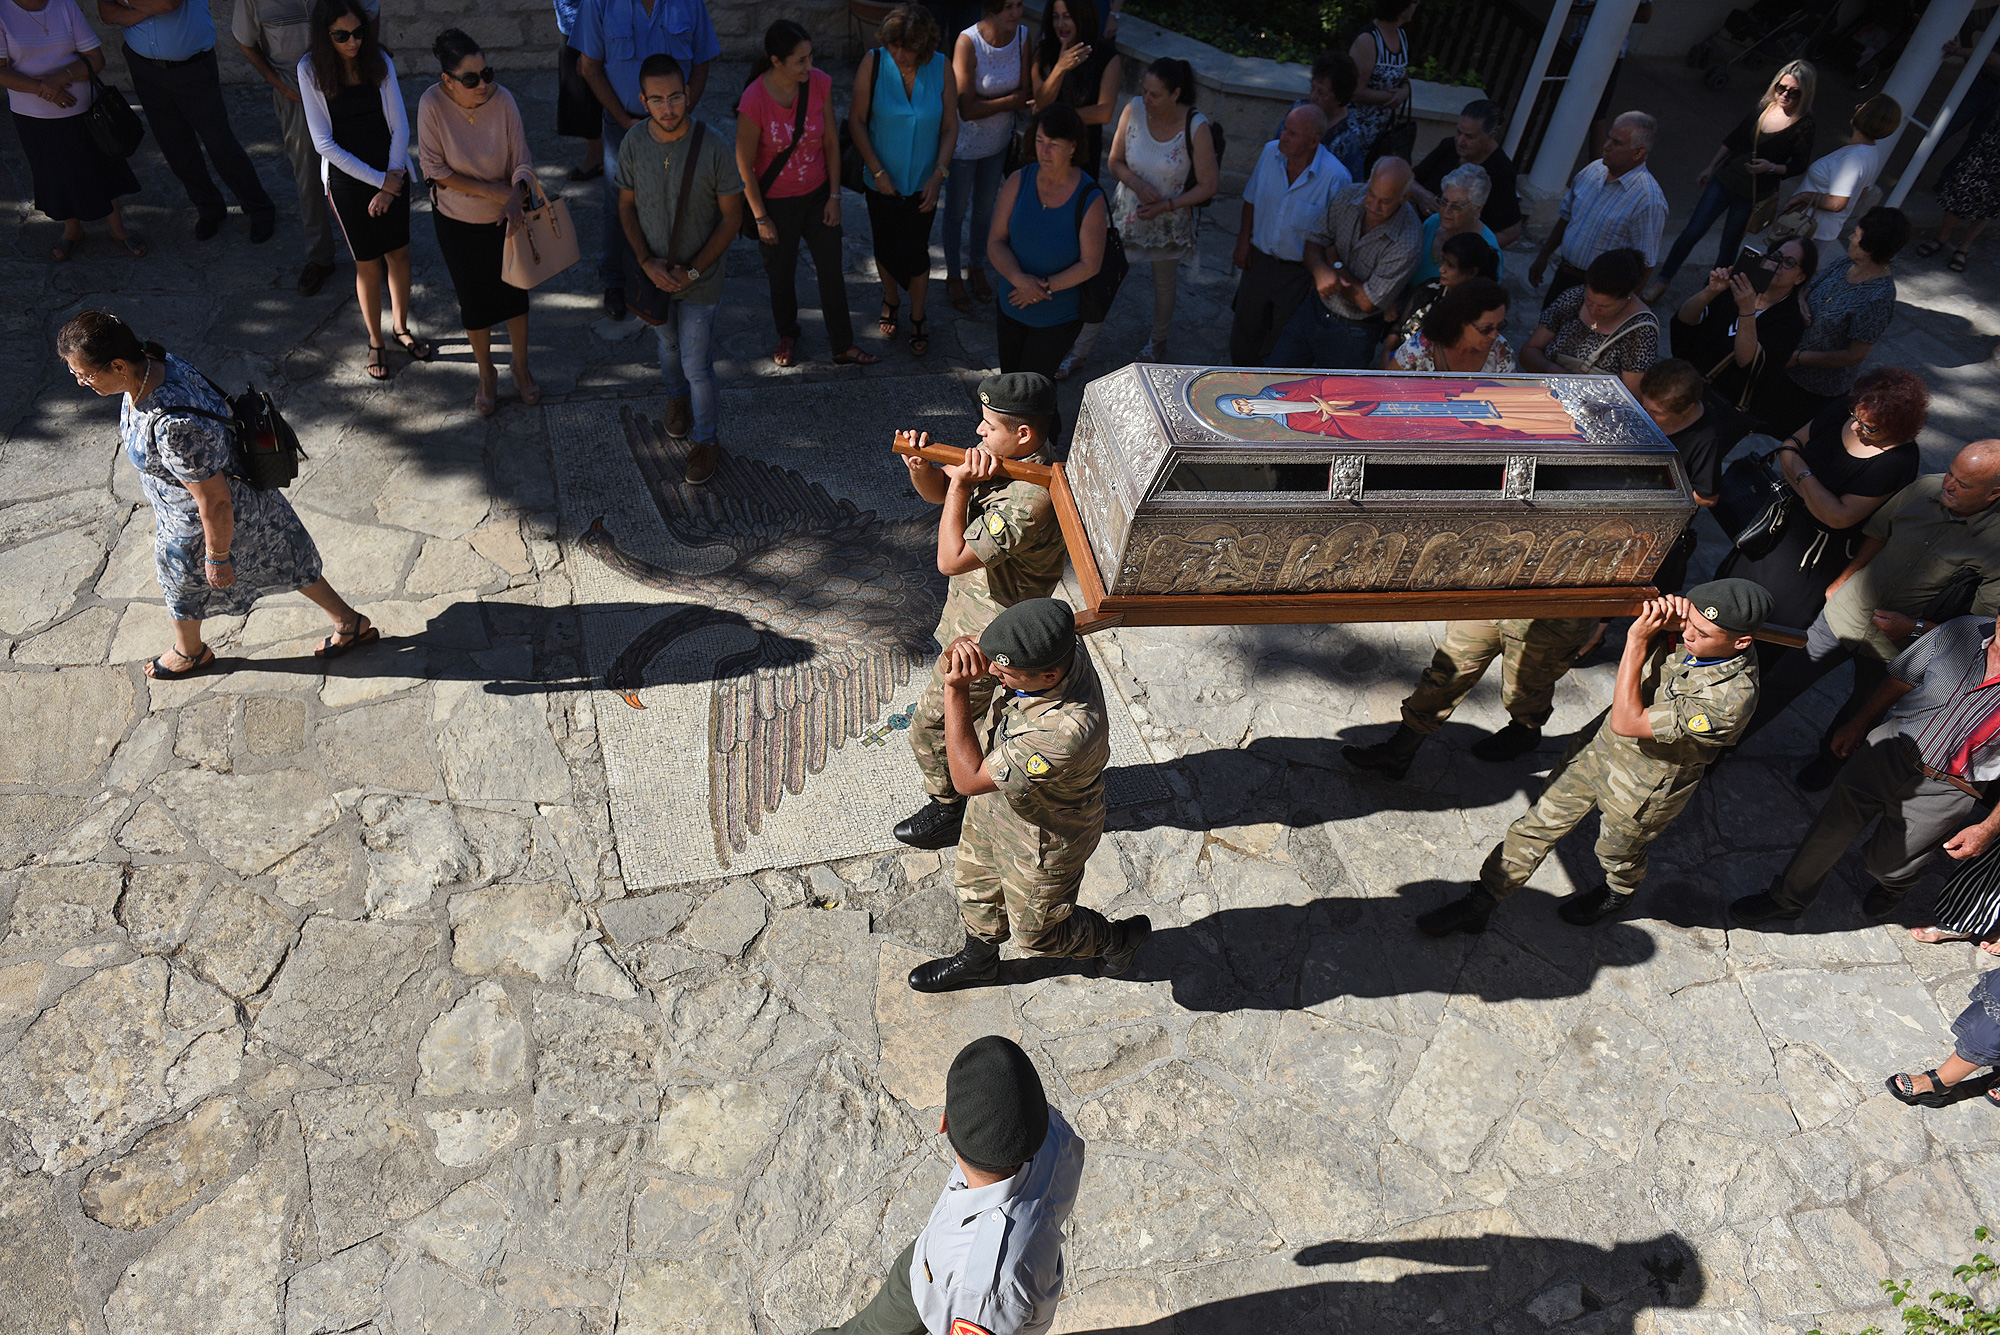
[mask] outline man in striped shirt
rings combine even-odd
[[[1872,819],[1881,819],[1863,850],[1864,864],[1877,883],[1862,902],[1867,916],[1880,920],[1894,911],[1940,846],[1955,860],[1973,858],[2000,837],[2000,811],[1978,823],[1967,823],[1985,783],[2000,777],[2000,643],[1992,617],[1962,616],[1920,638],[1889,665],[1888,676],[1859,715],[1836,732],[1831,743],[1836,755],[1849,759],[1827,800],[1789,864],[1768,890],[1735,900],[1729,915],[1741,926],[1797,919],[1815,899],[1827,874]]]
[[[1558,261],[1555,276],[1543,298],[1543,311],[1565,292],[1582,284],[1591,261],[1609,251],[1628,247],[1641,253],[1648,277],[1657,264],[1668,208],[1662,190],[1645,165],[1657,126],[1654,117],[1634,110],[1617,117],[1600,156],[1576,173],[1560,207],[1558,220],[1529,270],[1529,285],[1539,288],[1551,257]]]

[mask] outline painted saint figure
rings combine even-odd
[[[1295,432],[1361,441],[1466,441],[1579,440],[1585,439],[1567,410],[1546,388],[1534,382],[1492,379],[1343,375],[1311,377],[1268,384],[1256,396],[1222,395],[1215,402],[1221,415],[1239,419],[1271,418]]]

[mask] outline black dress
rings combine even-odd
[[[1733,550],[1718,569],[1717,577],[1747,578],[1763,586],[1774,595],[1775,606],[1767,620],[1774,624],[1797,628],[1809,627],[1824,607],[1827,587],[1850,562],[1863,537],[1861,524],[1842,530],[1828,530],[1800,503],[1776,548],[1754,562]],[[1806,466],[1833,495],[1891,496],[1918,475],[1920,457],[1917,445],[1911,441],[1864,460],[1848,454],[1841,439],[1848,416],[1845,406],[1824,410],[1811,423],[1810,438],[1800,450]]]
[[[409,245],[409,192],[407,186],[380,217],[371,216],[367,208],[379,188],[329,165],[326,191],[356,262],[372,261]],[[335,142],[362,162],[387,172],[393,135],[383,113],[381,88],[361,82],[345,86],[327,99],[331,133]]]
[[[1057,101],[1081,111],[1097,104],[1105,67],[1116,52],[1113,44],[1100,41],[1094,45],[1092,55],[1084,64],[1065,75],[1057,95]],[[1079,146],[1077,165],[1095,179],[1100,179],[1105,125],[1086,122],[1084,142]],[[1045,76],[1051,66],[1038,60],[1035,72],[1038,79]]]
[[[1671,355],[1688,361],[1703,373],[1716,393],[1731,404],[1754,415],[1758,392],[1766,382],[1781,376],[1807,327],[1797,287],[1786,297],[1756,315],[1758,342],[1764,354],[1763,363],[1740,367],[1733,360],[1735,332],[1740,317],[1728,292],[1719,295],[1705,308],[1698,323],[1688,324],[1677,313],[1670,322]]]

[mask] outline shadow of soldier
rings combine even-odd
[[[1489,1233],[1471,1237],[1318,1243],[1294,1256],[1297,1266],[1330,1272],[1300,1286],[1207,1301],[1141,1325],[1099,1326],[1074,1335],[1385,1335],[1391,1333],[1566,1329],[1569,1322],[1593,1335],[1634,1335],[1640,1314],[1655,1308],[1693,1308],[1706,1289],[1696,1250],[1677,1233],[1606,1246],[1563,1238],[1523,1237]]]

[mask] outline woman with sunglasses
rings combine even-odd
[[[378,41],[376,22],[359,0],[318,0],[313,9],[311,46],[298,65],[298,85],[330,204],[356,262],[356,292],[369,340],[367,372],[376,381],[389,377],[381,323],[381,287],[387,275],[396,341],[415,360],[432,361],[434,348],[409,332],[410,277],[408,181],[409,125],[389,52]]]
[[[1719,267],[1711,271],[1708,282],[1681,307],[1670,324],[1672,355],[1693,363],[1725,401],[1759,419],[1757,392],[1779,379],[1808,324],[1801,293],[1816,271],[1819,254],[1809,239],[1795,238],[1782,244],[1758,261],[1766,286],[1760,293],[1749,273]]]
[[[1776,603],[1766,623],[1802,629],[1811,626],[1825,604],[1828,587],[1847,566],[1862,542],[1864,524],[1875,511],[1917,476],[1921,460],[1915,438],[1926,420],[1928,393],[1920,377],[1902,368],[1879,368],[1856,381],[1853,397],[1830,406],[1779,444],[1777,461],[1799,501],[1775,548],[1753,561],[1733,549],[1718,569],[1716,578],[1747,577],[1771,591]],[[1777,653],[1766,645],[1762,661],[1768,669],[1775,661]]]
[[[507,326],[512,374],[522,402],[533,407],[542,395],[528,368],[528,292],[503,280],[505,236],[522,225],[524,195],[536,180],[519,110],[510,92],[499,86],[476,41],[455,27],[441,33],[432,46],[441,70],[439,82],[424,92],[418,106],[418,160],[433,189],[433,216],[438,243],[458,297],[462,323],[478,364],[479,388],[472,405],[481,417],[493,414],[498,398],[498,374],[492,358],[491,327],[503,323]]]
[[[1733,264],[1751,216],[1760,204],[1775,200],[1783,179],[1804,172],[1811,159],[1815,124],[1811,112],[1816,86],[1816,68],[1804,60],[1794,60],[1781,68],[1756,106],[1725,138],[1695,182],[1704,190],[1691,216],[1643,297],[1648,304],[1658,301],[1693,248],[1719,218],[1725,220],[1716,264],[1724,268]]]

